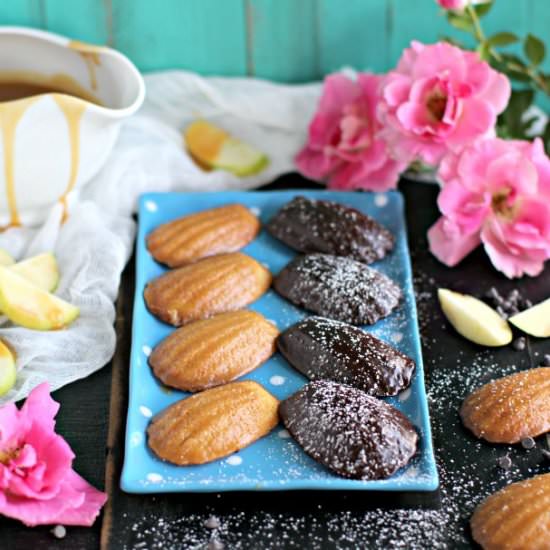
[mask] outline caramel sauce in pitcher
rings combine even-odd
[[[70,162],[69,177],[65,190],[59,199],[63,207],[63,222],[67,216],[67,197],[76,184],[80,160],[80,123],[87,106],[87,102],[102,105],[97,98],[68,75],[58,74],[49,76],[23,71],[12,71],[8,72],[0,72],[0,132],[2,136],[4,169],[7,203],[10,219],[8,225],[0,230],[21,224],[16,200],[14,154],[16,130],[19,122],[28,108],[42,96],[46,94],[51,95],[61,111],[67,123],[70,152]],[[93,74],[87,61],[90,73],[91,87],[96,89],[95,66],[99,64],[99,56],[91,62],[95,67]],[[88,53],[83,54],[84,60],[88,59]],[[95,51],[94,56],[99,55]]]

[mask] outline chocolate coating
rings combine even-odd
[[[315,200],[299,196],[283,206],[267,224],[267,229],[272,235],[300,253],[319,252],[349,257],[367,263],[382,259],[393,248],[394,240],[392,233],[370,217],[355,209],[331,201]]]
[[[401,290],[391,279],[360,262],[348,258],[322,254],[310,254],[305,256],[298,256],[287,265],[274,280],[274,288],[281,295],[296,305],[312,311],[322,316],[358,325],[373,324],[390,314],[397,306],[401,297]]]
[[[292,326],[280,335],[277,341],[279,351],[296,369],[312,380],[327,379],[351,385],[373,396],[393,396],[409,386],[416,364],[411,358],[397,350],[387,343],[365,332],[359,328],[341,322],[320,317],[311,317]]]
[[[365,480],[382,479],[390,476],[409,462],[416,452],[418,436],[412,424],[401,412],[384,402],[368,395],[359,389],[326,380],[309,383],[280,404],[279,413],[287,429],[304,450],[313,458],[339,475],[349,478]]]

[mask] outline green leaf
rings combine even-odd
[[[489,42],[485,41],[480,43],[476,50],[482,60],[487,61],[490,59],[490,47]]]
[[[531,89],[525,89],[521,90],[513,90],[510,99],[509,103],[506,109],[498,118],[498,130],[499,136],[514,139],[525,139],[529,137],[526,134],[532,124],[533,120],[524,120],[524,113],[532,104],[534,97],[534,91]]]
[[[486,15],[490,10],[492,8],[493,2],[492,0],[491,0],[484,3],[473,6],[474,11],[475,10],[476,14],[478,17],[482,17]]]
[[[487,41],[489,45],[494,46],[503,46],[515,43],[519,41],[519,37],[514,34],[510,32],[501,32],[493,35],[489,37]]]
[[[449,11],[447,14],[447,19],[450,24],[456,28],[463,31],[470,33],[474,33],[474,28],[473,24],[470,19],[466,14],[461,14],[454,12]]]
[[[527,57],[533,66],[537,66],[544,60],[545,56],[545,46],[543,42],[538,38],[531,34],[528,34],[524,42],[524,51]]]

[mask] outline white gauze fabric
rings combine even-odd
[[[115,351],[114,308],[122,271],[131,254],[135,232],[133,218],[139,194],[150,191],[212,191],[256,188],[293,169],[295,155],[306,140],[307,126],[314,112],[321,89],[320,84],[287,86],[249,78],[205,78],[185,71],[169,71],[146,76],[147,97],[142,109],[122,126],[120,136],[108,161],[98,174],[71,203],[69,219],[61,225],[61,205],[54,206],[43,226],[38,228],[13,228],[0,234],[0,245],[18,260],[46,251],[54,251],[62,276],[56,294],[80,307],[80,318],[62,331],[40,332],[14,326],[4,318],[0,321],[0,339],[5,340],[16,351],[18,375],[15,387],[0,399],[0,404],[22,399],[38,384],[47,381],[52,390],[89,375],[109,362]],[[182,139],[182,130],[196,118],[206,118],[264,151],[270,157],[270,165],[262,173],[246,178],[239,178],[223,171],[203,172],[186,154]]]

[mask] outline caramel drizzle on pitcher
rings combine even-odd
[[[90,83],[92,90],[97,90],[97,82],[96,67],[100,66],[101,62],[100,58],[100,54],[103,49],[102,47],[74,40],[68,43],[69,48],[74,50],[82,57],[86,64],[88,70]]]
[[[17,126],[20,120],[28,107],[38,99],[37,97],[29,98],[5,104],[0,104],[0,127],[3,143],[4,174],[6,189],[7,204],[10,216],[10,220],[7,226],[2,228],[2,230],[11,227],[21,225],[17,204],[15,189],[15,171],[14,167],[15,145],[15,137]]]
[[[87,106],[85,102],[72,98],[72,97],[59,94],[53,94],[53,98],[56,102],[63,113],[67,123],[70,149],[70,155],[71,161],[69,179],[65,190],[59,200],[63,207],[62,222],[66,221],[68,214],[67,198],[75,186],[78,175],[80,160],[80,123]]]

